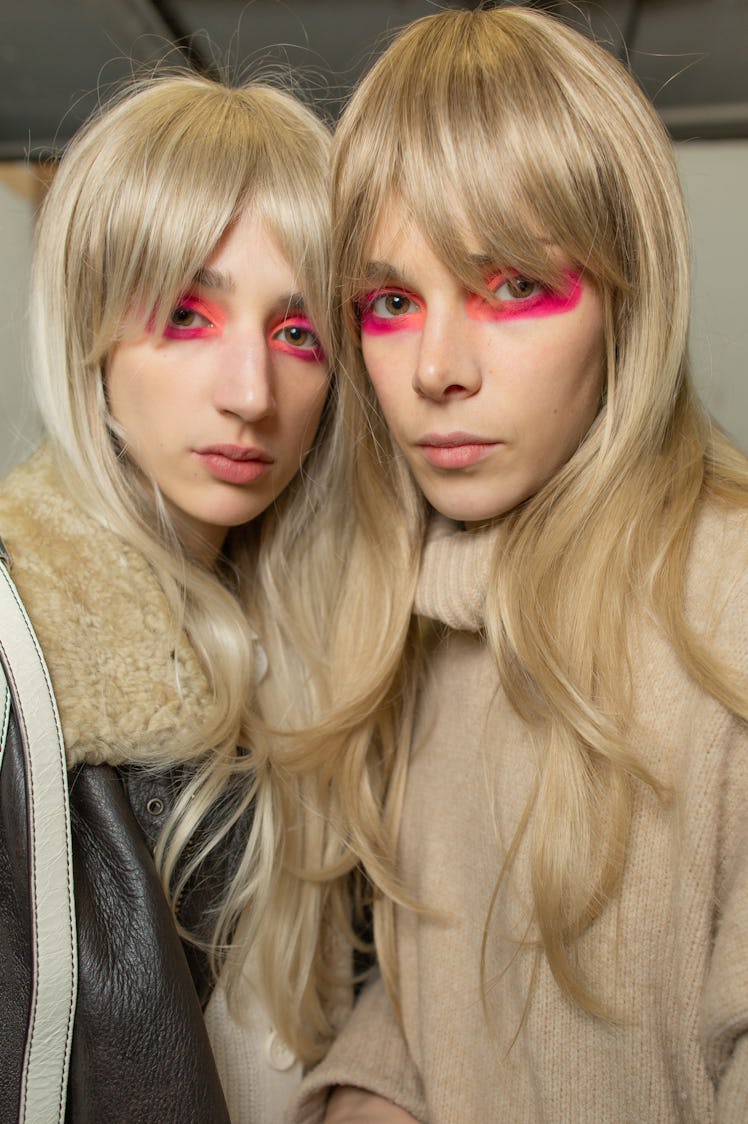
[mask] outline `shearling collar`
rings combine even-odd
[[[11,559],[13,576],[45,654],[59,708],[70,766],[81,762],[121,764],[173,757],[181,739],[189,732],[191,736],[211,702],[206,678],[184,633],[177,643],[166,599],[146,559],[83,511],[61,483],[49,449],[44,447],[0,484],[0,533]]]

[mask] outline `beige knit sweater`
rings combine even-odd
[[[508,883],[498,899],[488,939],[486,1009],[481,998],[481,939],[501,859],[522,814],[534,776],[536,753],[529,731],[511,709],[499,687],[493,662],[479,632],[492,532],[469,535],[462,531],[429,545],[419,592],[419,612],[448,623],[452,629],[434,657],[420,709],[402,820],[400,853],[406,884],[442,917],[422,917],[403,909],[398,912],[397,946],[404,1026],[399,1026],[380,981],[372,981],[328,1057],[307,1079],[293,1119],[304,1124],[322,1119],[326,1086],[356,1084],[384,1095],[427,1124],[599,1124],[603,1122],[748,1122],[748,739],[746,728],[689,680],[660,631],[643,618],[633,671],[643,759],[676,790],[672,806],[665,807],[641,784],[635,789],[632,833],[621,893],[579,942],[579,960],[595,992],[618,1013],[614,1023],[587,1015],[561,993],[543,960],[539,965],[535,989],[523,1021],[534,956],[505,938],[525,933],[529,906],[527,848],[521,845]],[[700,521],[689,567],[688,610],[690,618],[748,683],[748,518],[712,509]]]

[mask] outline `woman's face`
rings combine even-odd
[[[427,500],[441,513],[458,521],[475,522],[503,515],[537,492],[573,454],[597,414],[602,391],[605,349],[601,298],[593,282],[568,268],[563,292],[551,292],[530,279],[500,272],[486,261],[484,276],[495,300],[467,291],[432,250],[416,226],[402,221],[392,204],[383,213],[371,242],[367,272],[372,281],[359,301],[363,358],[387,423]],[[485,267],[479,246],[475,247],[477,261]]]
[[[209,557],[219,551],[229,528],[253,520],[274,501],[295,475],[312,444],[326,396],[329,372],[316,334],[306,315],[296,276],[263,225],[246,211],[222,238],[210,259],[171,313],[166,328],[160,335],[148,328],[116,345],[107,368],[107,387],[111,414],[122,432],[127,451],[144,473],[156,481],[188,546]]]

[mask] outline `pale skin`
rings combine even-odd
[[[600,406],[604,364],[603,311],[597,287],[558,255],[558,264],[566,272],[566,292],[553,294],[529,279],[486,266],[485,279],[496,300],[468,292],[437,256],[420,230],[407,220],[395,199],[385,208],[369,248],[371,287],[361,301],[361,344],[364,360],[387,424],[424,495],[436,510],[453,519],[470,523],[503,516],[539,490],[572,455],[592,423]],[[476,243],[468,252],[482,262],[482,248]]]
[[[125,334],[110,357],[107,369],[107,391],[111,413],[121,432],[128,452],[144,473],[158,484],[187,548],[210,564],[221,549],[229,529],[255,519],[277,498],[298,471],[314,440],[328,386],[328,367],[305,309],[294,272],[258,219],[248,210],[227,230],[208,261],[172,311],[162,333],[147,325]]]
[[[437,512],[467,525],[501,517],[538,491],[574,453],[598,413],[602,390],[605,353],[602,304],[597,287],[558,255],[557,262],[567,279],[562,293],[552,293],[528,278],[486,267],[485,280],[495,299],[468,292],[434,252],[420,230],[406,220],[395,197],[383,211],[370,246],[368,272],[372,283],[359,301],[363,357],[385,419],[419,487]],[[342,1086],[332,1089],[325,1118],[326,1124],[418,1124],[413,1117],[396,1105],[364,1089]],[[481,247],[476,243],[468,251],[482,261]]]

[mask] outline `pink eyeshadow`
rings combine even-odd
[[[492,321],[521,318],[537,318],[566,313],[574,309],[578,304],[582,296],[583,286],[581,279],[577,274],[567,273],[567,288],[561,292],[555,292],[544,289],[525,300],[497,302],[492,303],[476,293],[468,297],[467,306],[469,315],[476,320]]]

